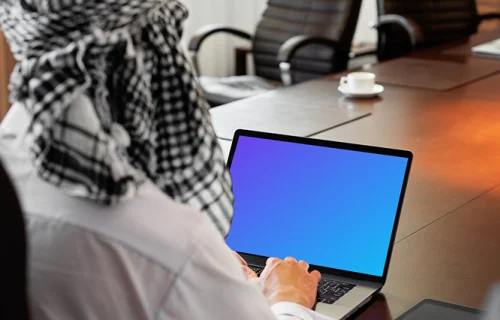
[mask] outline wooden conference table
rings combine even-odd
[[[408,57],[375,65],[373,70],[387,90],[380,99],[366,100],[347,100],[337,92],[338,74],[289,88],[283,89],[214,109],[212,113],[217,133],[224,138],[228,138],[237,125],[242,128],[252,129],[265,128],[271,131],[289,133],[323,139],[412,150],[415,157],[387,282],[380,295],[356,315],[355,319],[395,319],[425,297],[473,307],[480,308],[490,285],[500,281],[500,59],[470,54],[471,46],[500,37],[500,30],[477,34],[468,41],[418,53]],[[231,142],[221,138],[221,145],[227,154]]]

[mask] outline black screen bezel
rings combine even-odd
[[[376,276],[351,272],[348,271],[311,265],[311,270],[317,270],[323,273],[353,278],[359,280],[368,281],[385,284],[392,255],[396,234],[400,219],[403,204],[410,172],[413,160],[413,154],[409,151],[370,146],[340,142],[298,137],[278,134],[239,129],[235,132],[229,156],[226,166],[230,169],[240,136],[295,143],[354,151],[399,157],[407,159],[408,161],[394,224],[383,274],[382,276]],[[249,264],[259,266],[264,266],[268,257],[266,257],[239,252],[242,256]]]

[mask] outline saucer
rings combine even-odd
[[[350,98],[370,98],[375,97],[379,95],[384,92],[384,87],[381,85],[376,84],[371,92],[362,92],[364,93],[356,92],[351,92],[349,88],[346,86],[342,85],[338,87],[338,90],[347,97]]]

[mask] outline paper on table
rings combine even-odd
[[[472,48],[472,51],[476,53],[499,55],[500,55],[500,39],[498,39],[493,41],[477,46]]]

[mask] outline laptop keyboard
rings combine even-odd
[[[356,285],[351,284],[339,281],[327,279],[321,279],[321,280],[318,286],[318,294],[317,301],[328,304],[332,304],[356,287]]]
[[[250,269],[254,271],[257,275],[258,276],[260,276],[263,270],[263,269],[259,267],[249,266]]]
[[[356,287],[356,285],[339,281],[328,279],[321,279],[321,280],[318,286],[317,302],[321,302],[327,304],[333,304],[342,297]],[[249,268],[255,272],[259,277],[263,270],[261,267],[249,266]]]

